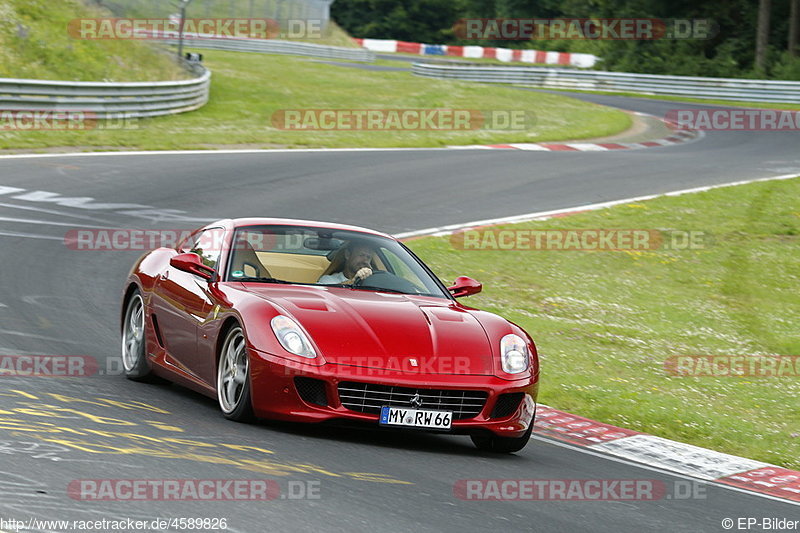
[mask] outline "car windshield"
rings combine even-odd
[[[439,280],[405,247],[393,239],[358,232],[299,226],[241,226],[234,234],[225,280],[271,283],[285,283],[328,286],[341,286],[353,289],[449,298],[448,294]],[[355,272],[364,267],[370,268],[373,274],[355,283],[351,281]]]

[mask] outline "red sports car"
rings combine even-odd
[[[133,380],[163,377],[217,399],[225,417],[242,422],[255,417],[305,422],[358,421],[377,426],[468,434],[479,449],[503,452],[520,451],[529,441],[536,409],[539,367],[535,345],[526,332],[501,317],[459,304],[456,298],[480,292],[481,284],[461,276],[448,288],[405,245],[389,235],[358,227],[309,221],[255,218],[217,221],[192,233],[174,248],[159,248],[145,254],[134,266],[124,287],[122,314],[122,361],[127,376]]]

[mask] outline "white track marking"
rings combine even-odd
[[[687,480],[695,481],[734,491],[791,505],[800,506],[800,502],[795,502],[783,499],[766,494],[752,491],[714,481],[702,480],[680,473],[666,470],[652,466],[594,451],[590,448],[586,448],[578,447],[549,438],[533,434],[531,439],[541,441],[577,452],[585,454],[626,465],[667,475]]]
[[[15,204],[0,203],[0,207],[4,207],[14,209],[33,211],[42,213],[59,215],[60,216],[89,220],[106,224],[112,224],[110,222],[85,215],[74,214],[61,211],[36,207],[19,205]]]
[[[60,226],[76,228],[77,227],[82,227],[96,229],[115,229],[107,226],[99,226],[76,223],[58,222],[33,219],[23,219],[7,217],[0,217],[0,222],[7,222],[28,224],[45,225]]]
[[[482,220],[406,232],[395,234],[393,236],[400,239],[421,236],[442,236],[449,235],[459,230],[483,226],[518,223],[536,220],[545,220],[557,215],[578,211],[587,211],[601,209],[627,203],[643,201],[668,196],[677,196],[752,183],[799,178],[798,174],[786,174],[783,175],[732,182],[716,185],[705,186],[662,193],[635,197],[599,203],[590,204],[554,210],[530,213],[519,215]]]
[[[49,240],[54,240],[62,242],[64,241],[64,237],[59,237],[44,235],[27,233],[11,232],[0,231],[0,236],[12,237],[27,238]]]
[[[14,330],[10,330],[0,329],[0,334],[11,335],[50,341],[56,341],[71,344],[80,344],[80,342],[78,341],[67,340],[62,338],[58,338],[34,334]]]
[[[208,223],[213,220],[203,217],[190,217],[185,215],[185,211],[173,209],[158,209],[152,206],[140,204],[107,203],[97,202],[91,197],[72,197],[64,196],[59,193],[38,190],[32,191],[12,187],[0,186],[0,195],[12,193],[24,193],[15,195],[11,199],[31,202],[55,204],[59,206],[91,211],[106,210],[112,210],[117,214],[146,219],[152,222],[159,221],[176,221]],[[33,208],[42,212],[51,212],[38,208]],[[101,221],[90,217],[83,216],[90,220]],[[33,209],[28,207],[21,207],[21,209]],[[6,206],[17,204],[1,204]]]
[[[52,158],[63,157],[95,157],[118,156],[132,156],[147,155],[151,156],[168,155],[209,155],[232,154],[256,154],[287,153],[331,153],[340,152],[344,153],[351,152],[400,152],[423,151],[447,151],[451,149],[446,148],[329,148],[307,149],[255,149],[233,150],[175,150],[153,151],[130,151],[108,152],[79,152],[35,154],[10,154],[0,155],[0,159]]]
[[[97,203],[93,197],[68,197],[57,193],[46,191],[37,190],[23,193],[12,197],[15,200],[20,200],[33,202],[54,203],[63,207],[67,207],[90,210],[100,210],[145,209],[151,208],[151,206],[141,204],[127,203]]]

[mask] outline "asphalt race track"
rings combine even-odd
[[[0,158],[0,354],[88,355],[99,360],[101,374],[80,378],[3,377],[0,392],[0,518],[89,519],[208,517],[227,518],[228,531],[470,531],[483,530],[567,532],[722,531],[722,518],[755,517],[799,518],[797,506],[712,485],[704,486],[706,498],[616,502],[463,501],[454,495],[453,484],[462,479],[656,479],[672,487],[685,478],[594,455],[538,437],[518,455],[494,456],[477,451],[466,437],[275,424],[242,425],[223,420],[215,402],[176,386],[135,384],[120,376],[118,327],[121,283],[139,252],[70,250],[62,240],[69,230],[87,228],[191,229],[213,219],[242,216],[296,217],[351,223],[395,233],[435,226],[567,207],[707,185],[800,172],[800,133],[709,132],[703,140],[671,147],[596,153],[429,150]],[[267,502],[76,501],[66,493],[72,480],[121,478],[276,479],[283,497]],[[666,110],[693,105],[580,94],[581,98],[662,116]],[[39,190],[61,195],[29,194]]]

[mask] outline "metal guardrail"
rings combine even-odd
[[[258,53],[296,55],[327,59],[334,59],[369,62],[376,60],[374,52],[361,48],[349,48],[314,44],[310,43],[265,39],[226,37],[206,37],[190,35],[184,35],[184,48],[198,48],[242,52],[254,52]],[[158,40],[171,45],[178,45],[178,38],[164,38]]]
[[[414,63],[411,70],[415,75],[432,78],[461,80],[490,83],[503,83],[532,85],[543,88],[622,92],[630,92],[649,95],[662,95],[755,102],[800,103],[800,82],[787,81],[671,76],[600,71],[583,71],[571,69],[536,67],[457,66],[427,63]]]
[[[209,100],[211,73],[199,64],[190,62],[188,66],[195,72],[196,77],[186,80],[155,82],[79,82],[48,80],[10,79],[0,78],[0,110],[17,111],[67,112],[86,113],[98,119],[125,117],[132,118],[153,117],[190,111],[200,108]],[[200,38],[192,36],[185,40],[186,46],[190,47],[247,52],[300,55],[319,58],[361,61],[374,61],[375,53],[364,49],[336,47],[288,41],[230,38]],[[177,44],[177,39],[159,39],[169,44]]]
[[[211,72],[196,64],[193,69],[198,75],[195,79],[155,82],[81,82],[0,78],[0,109],[14,111],[82,112],[91,114],[98,119],[115,118],[122,116],[133,118],[152,117],[195,110],[208,102]]]

